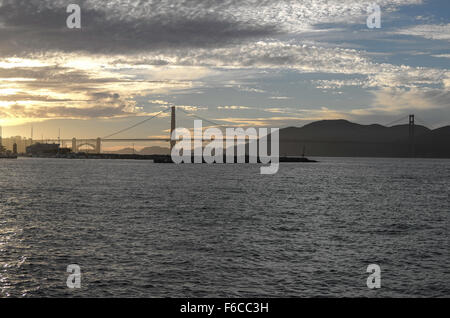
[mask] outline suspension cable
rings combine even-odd
[[[216,126],[222,127],[226,127],[224,126],[226,125],[220,124],[217,123],[202,117],[188,112],[182,108],[180,108],[180,110],[189,115],[210,123]]]
[[[106,136],[101,139],[106,139],[119,134],[126,131],[130,130],[136,127],[149,121],[170,110],[170,108],[169,108],[165,110],[164,110],[153,116],[135,124],[131,126],[124,129],[118,131],[112,134]]]
[[[403,121],[403,120],[408,118],[410,116],[406,116],[404,117],[403,117],[392,122],[386,125],[388,127],[389,127],[399,122]]]

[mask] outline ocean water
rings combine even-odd
[[[184,165],[154,164],[147,161],[36,159],[0,160],[0,297],[343,297],[450,297],[450,198],[450,160],[320,158],[317,164],[282,164],[277,175],[259,175],[259,165]],[[81,289],[69,289],[66,284],[68,264],[78,264],[81,270]],[[381,289],[367,289],[368,264],[378,264],[381,268]]]

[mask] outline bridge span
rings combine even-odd
[[[45,141],[49,142],[61,144],[71,143],[72,152],[78,152],[79,149],[84,146],[90,146],[95,153],[101,153],[102,149],[102,144],[110,142],[118,143],[125,142],[123,143],[136,142],[168,142],[171,150],[176,142],[171,139],[172,134],[176,127],[176,115],[175,111],[176,107],[174,106],[166,109],[155,115],[124,129],[118,131],[102,138],[87,138],[57,139],[48,139]],[[170,134],[167,138],[163,137],[155,138],[112,138],[115,136],[145,123],[155,118],[159,115],[170,110],[171,112]],[[413,155],[415,150],[414,144],[415,134],[415,115],[409,115],[386,125],[389,126],[409,118],[409,145],[411,154]],[[328,143],[330,141],[319,141],[295,140],[298,142]],[[223,126],[206,119],[198,117],[212,123],[217,126]],[[223,141],[227,139],[227,137],[223,137]],[[375,144],[377,142],[371,142]],[[188,112],[182,110],[186,113]]]
[[[81,147],[85,146],[89,146],[93,149],[94,153],[101,153],[102,145],[104,143],[112,142],[116,143],[125,142],[169,142],[172,140],[168,137],[166,138],[122,138],[100,139],[102,138],[88,139],[84,138],[80,139],[75,138],[69,139],[48,139],[44,140],[48,143],[71,144],[72,152],[77,152]]]
[[[71,144],[72,152],[78,152],[79,149],[84,146],[88,146],[92,148],[95,153],[101,153],[103,143],[112,142],[116,143],[125,142],[169,142],[170,148],[172,148],[174,144],[171,140],[170,136],[172,135],[172,133],[176,128],[176,117],[175,111],[176,107],[173,106],[155,115],[138,123],[102,138],[82,138],[62,139],[61,138],[55,139],[46,139],[46,143]],[[138,126],[152,119],[157,117],[158,115],[168,111],[171,110],[171,127],[170,134],[167,138],[111,138],[114,136]]]

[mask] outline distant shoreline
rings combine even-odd
[[[93,159],[100,160],[104,159],[111,160],[146,160],[153,161],[156,163],[173,163],[172,159],[170,155],[149,155],[127,154],[95,154],[79,153],[75,154],[71,153],[70,154],[58,155],[48,155],[26,156],[20,156],[26,158],[40,158],[63,159]],[[289,156],[282,156],[279,158],[279,162],[316,163],[316,160],[309,159],[305,157]],[[247,156],[245,161],[249,163],[249,157]],[[237,157],[235,157],[233,162],[237,162]],[[226,162],[225,157],[224,158],[224,162]],[[259,158],[258,161],[259,164]]]

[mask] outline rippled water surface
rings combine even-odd
[[[276,176],[261,176],[257,165],[185,165],[155,164],[145,161],[26,159],[0,161],[0,296],[169,297],[293,296],[298,297],[325,296],[450,296],[449,214],[450,210],[450,160],[361,159],[325,158],[316,164],[282,164]],[[366,287],[367,265],[380,264],[382,271],[382,288],[373,292]],[[68,264],[77,264],[81,267],[82,289],[70,290],[66,285]]]

